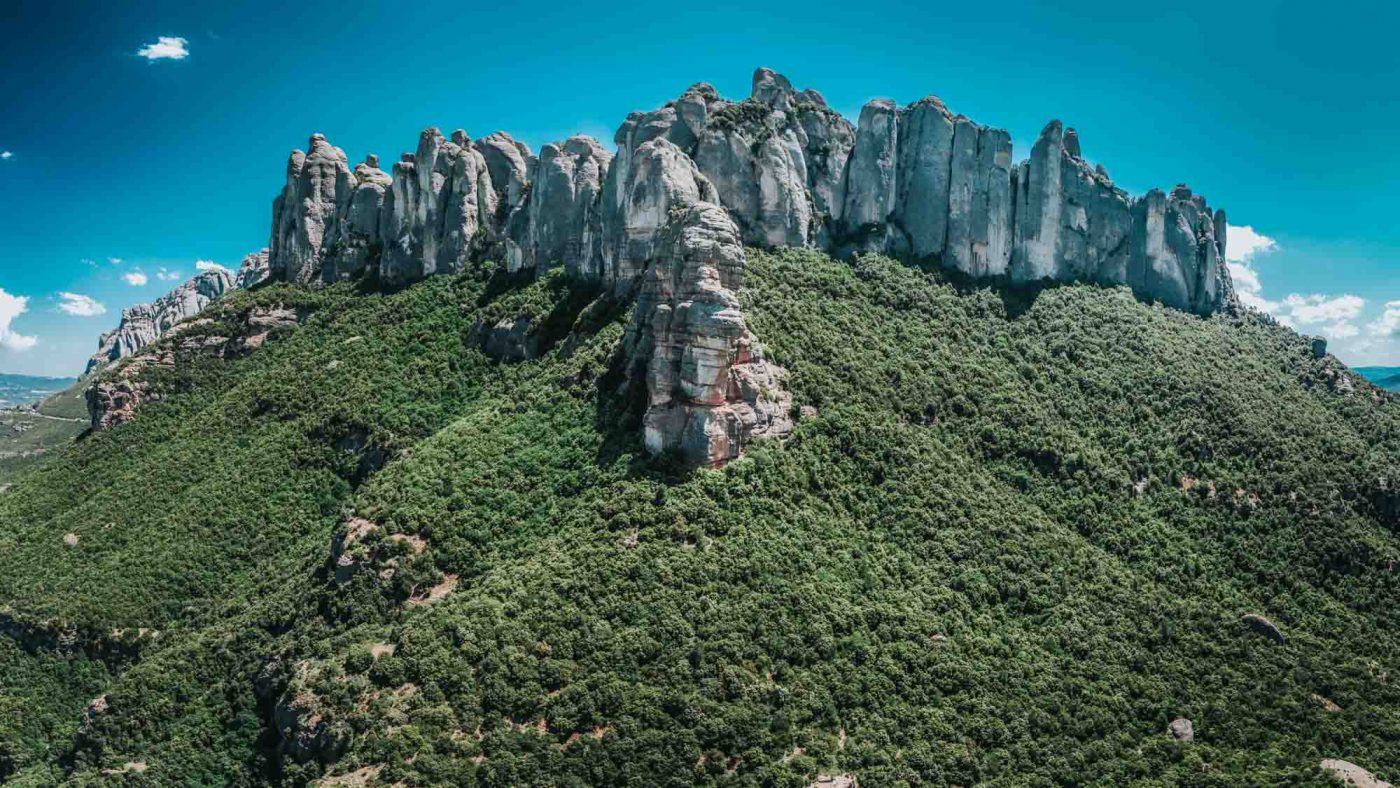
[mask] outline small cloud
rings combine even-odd
[[[202,271],[219,270],[228,271],[229,269],[212,261],[204,260],[197,260],[195,266],[198,270]]]
[[[163,281],[174,281],[179,279],[181,275],[163,268],[161,268],[155,275],[158,280]]]
[[[138,271],[133,271],[123,275],[123,279],[130,285],[135,286],[143,286],[147,284],[148,278],[145,273]]]
[[[120,265],[125,261],[121,258],[117,257],[108,257],[108,262],[114,265]]]
[[[1307,295],[1291,294],[1284,299],[1283,304],[1292,320],[1299,324],[1311,324],[1328,322],[1339,323],[1354,319],[1360,314],[1366,303],[1363,298],[1350,294],[1333,297],[1317,294]]]
[[[12,159],[14,155],[11,151],[6,150],[4,151],[0,151],[0,160],[8,160]]]
[[[96,261],[88,258],[83,258],[79,261],[86,265],[94,267],[97,265]]]
[[[22,335],[12,330],[11,323],[27,310],[28,298],[10,294],[0,288],[0,347],[17,351],[23,351],[32,348],[37,342],[37,337]]]
[[[1238,226],[1228,225],[1226,239],[1226,258],[1227,262],[1248,263],[1254,256],[1275,251],[1278,247],[1276,240],[1257,232],[1250,226]]]
[[[1400,338],[1400,300],[1387,302],[1381,316],[1376,320],[1368,325],[1368,330],[1371,335],[1383,338]]]
[[[160,36],[155,43],[145,45],[136,52],[137,56],[143,57],[152,62],[163,59],[182,60],[189,56],[189,52],[187,48],[188,40],[182,37],[174,37]]]
[[[101,315],[106,312],[105,306],[89,296],[68,292],[59,292],[60,302],[58,306],[59,310],[71,315],[87,317]]]

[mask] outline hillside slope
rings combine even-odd
[[[822,774],[854,774],[862,784],[1324,783],[1320,759],[1345,758],[1386,777],[1400,777],[1400,693],[1390,675],[1400,638],[1396,575],[1400,413],[1396,400],[1312,354],[1306,340],[1258,316],[1203,318],[1139,302],[1126,290],[1074,285],[1029,292],[967,286],[875,256],[844,264],[810,251],[750,252],[744,310],[803,413],[793,434],[715,472],[645,457],[637,427],[642,402],[620,385],[612,360],[627,316],[556,275],[529,284],[473,271],[382,294],[344,283],[317,290],[278,285],[230,295],[210,306],[203,323],[137,357],[172,356],[140,373],[159,394],[125,424],[90,435],[0,495],[0,633],[0,775],[19,783],[301,784],[329,773],[380,784],[808,784]],[[541,358],[507,365],[483,355],[475,325],[537,315]],[[268,309],[298,316],[249,343],[249,325]],[[1176,716],[1193,720],[1194,742],[1176,742],[1166,729]],[[1268,617],[1285,642],[1243,622],[1247,613]]]

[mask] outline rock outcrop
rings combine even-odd
[[[614,295],[641,294],[627,364],[648,369],[647,445],[654,450],[679,449],[689,460],[712,465],[734,457],[753,436],[789,430],[776,370],[764,364],[733,295],[742,280],[743,247],[813,246],[838,255],[878,252],[1016,286],[1047,281],[1078,281],[1127,286],[1140,296],[1203,315],[1218,311],[1235,300],[1224,260],[1226,217],[1185,186],[1132,198],[1084,157],[1078,133],[1053,120],[1044,128],[1026,161],[1013,165],[1010,135],[952,112],[934,96],[901,107],[886,98],[868,102],[854,127],[813,90],[798,90],[780,73],[758,68],[748,99],[733,103],[702,82],[657,110],[630,113],[615,135],[615,155],[584,135],[544,146],[538,155],[500,131],[473,142],[462,130],[448,138],[430,127],[386,176],[373,155],[351,170],[344,153],[318,134],[289,158],[285,185],[275,202],[268,258],[269,276],[292,282],[333,281],[371,271],[392,287],[485,260],[502,261],[510,272],[564,268],[571,277],[609,288]],[[501,358],[529,357],[520,326],[500,324],[492,328]]]
[[[400,285],[437,272],[458,271],[467,259],[489,255],[505,261],[511,270],[564,267],[575,275],[624,285],[644,268],[646,235],[659,227],[648,185],[638,191],[638,171],[681,172],[687,168],[655,163],[657,155],[686,158],[714,189],[713,199],[728,212],[745,244],[759,247],[812,246],[840,255],[877,251],[917,262],[938,264],[973,278],[1003,277],[1013,285],[1046,281],[1085,281],[1128,286],[1140,296],[1204,315],[1234,302],[1224,259],[1226,217],[1184,185],[1134,198],[1114,185],[1106,170],[1085,160],[1078,133],[1054,120],[1044,128],[1026,161],[1013,165],[1010,135],[953,113],[934,96],[900,107],[886,98],[868,102],[855,126],[830,109],[817,91],[796,89],[781,74],[759,68],[746,101],[726,101],[708,84],[698,83],[660,109],[630,114],[615,134],[615,157],[587,136],[545,147],[537,157],[501,131],[473,143],[460,131],[447,141],[435,128],[424,131],[418,147],[385,176],[373,157],[350,171],[342,151],[315,134],[306,153],[292,152],[284,191],[275,204],[270,259],[274,275],[301,282],[352,276],[375,265],[386,282]]]
[[[235,286],[234,276],[225,269],[215,268],[201,273],[173,289],[170,293],[148,304],[139,305],[123,310],[122,318],[117,328],[101,336],[98,351],[90,358],[85,375],[109,363],[131,355],[165,335],[176,324],[197,314],[209,303]]]
[[[1323,759],[1320,764],[1320,768],[1332,777],[1345,785],[1357,788],[1391,788],[1391,783],[1380,779],[1368,770],[1348,761],[1337,759]]]
[[[644,423],[646,448],[654,453],[675,450],[690,464],[717,466],[734,459],[756,435],[785,435],[790,429],[791,398],[781,389],[781,370],[766,361],[759,344],[748,329],[735,292],[743,285],[744,253],[737,226],[719,206],[703,202],[676,212],[657,238],[658,254],[643,274],[642,287],[624,346],[634,375],[644,375],[649,398]]]
[[[233,288],[246,289],[270,279],[269,250],[265,248],[259,251],[251,253],[245,256],[234,279]]]

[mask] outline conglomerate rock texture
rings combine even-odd
[[[207,304],[235,286],[234,276],[224,268],[214,268],[197,275],[151,303],[134,306],[124,310],[118,327],[100,337],[98,351],[91,356],[84,374],[124,357],[129,356],[163,336],[176,324],[199,313]]]
[[[754,404],[744,386],[720,379],[753,363],[770,375],[762,387],[776,387],[780,373],[757,360],[762,358],[730,294],[742,283],[743,247],[813,246],[841,256],[874,251],[1016,286],[1047,281],[1127,285],[1139,296],[1205,316],[1235,302],[1224,258],[1226,217],[1184,185],[1134,198],[1114,185],[1106,170],[1084,159],[1078,134],[1054,120],[1044,128],[1025,162],[1013,163],[1010,135],[953,113],[934,96],[901,107],[886,98],[870,101],[854,126],[813,90],[798,90],[782,75],[762,68],[754,73],[750,98],[733,103],[702,82],[659,109],[629,114],[614,136],[615,154],[585,135],[545,146],[538,154],[501,131],[473,141],[461,130],[447,138],[431,127],[386,176],[373,155],[352,170],[344,153],[318,134],[289,158],[285,185],[274,203],[268,276],[295,283],[333,281],[371,271],[391,287],[458,270],[474,260],[500,260],[511,272],[556,269],[622,294],[641,293],[631,352],[652,355],[628,360],[649,367],[648,447],[658,450],[677,448],[697,462],[715,464],[735,455],[752,434],[781,434],[787,422]],[[688,378],[702,362],[708,384]],[[757,415],[740,414],[740,400]]]

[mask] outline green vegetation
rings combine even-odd
[[[293,305],[307,316],[254,351],[224,360],[194,349],[149,378],[164,396],[127,425],[90,436],[21,478],[0,501],[0,607],[12,630],[78,632],[77,647],[0,637],[0,777],[28,783],[291,784],[357,771],[385,784],[807,784],[818,774],[855,773],[863,784],[1322,784],[1321,758],[1344,757],[1388,778],[1400,777],[1400,692],[1390,674],[1400,641],[1396,521],[1385,496],[1400,473],[1400,405],[1359,380],[1351,397],[1327,386],[1305,340],[1261,318],[1201,318],[1136,302],[1127,291],[1073,285],[1020,294],[957,285],[879,257],[848,264],[794,251],[751,255],[745,310],[799,404],[817,408],[784,444],[762,443],[722,471],[686,472],[641,454],[634,401],[609,372],[625,317],[557,278],[517,285],[477,273],[431,279],[396,294],[274,286],[220,300],[192,336],[233,336],[254,305]],[[525,315],[540,324],[542,359],[500,365],[479,352],[471,328]],[[353,517],[376,524],[348,542],[337,583],[331,543]],[[103,647],[114,628],[158,630],[132,651]],[[1244,613],[1267,615],[1289,638],[1279,645],[1240,623]],[[1194,720],[1195,743],[1174,742],[1165,730],[1176,715]],[[100,693],[108,700],[75,737],[85,704]]]

